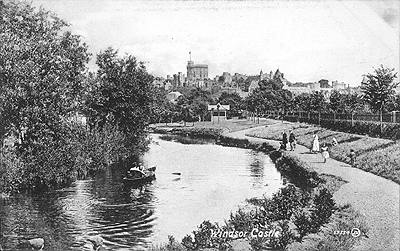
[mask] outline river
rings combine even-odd
[[[98,235],[104,239],[104,247],[108,250],[144,250],[149,244],[167,242],[167,235],[174,235],[178,240],[190,233],[204,220],[222,223],[224,219],[228,219],[231,211],[237,209],[239,205],[244,203],[245,199],[265,194],[270,195],[278,190],[282,185],[281,176],[268,156],[261,152],[245,149],[216,145],[212,141],[173,136],[152,134],[153,141],[149,150],[140,161],[147,166],[157,165],[156,180],[140,188],[132,188],[120,182],[123,175],[118,167],[109,168],[91,180],[76,181],[71,187],[36,196],[19,195],[0,202],[0,242],[4,250],[18,250],[22,241],[31,238],[44,237],[47,247],[53,250],[79,250],[86,243],[89,236]],[[177,175],[172,173],[182,173]]]

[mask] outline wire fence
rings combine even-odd
[[[324,113],[312,111],[313,112],[307,111],[291,111],[287,112],[277,111],[268,111],[260,117],[284,118],[288,118],[293,120],[297,119],[298,121],[303,120],[319,120],[319,121],[323,120],[336,122],[334,121],[348,121],[353,122],[357,121],[368,122],[373,122],[394,123],[400,123],[400,111],[395,111],[391,112],[382,114],[382,121],[380,114],[364,114],[354,113],[350,114],[346,113]]]

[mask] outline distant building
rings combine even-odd
[[[259,76],[261,82],[263,80],[268,80],[273,79],[274,76],[272,71],[269,72],[271,73],[265,73],[265,75],[261,69]]]
[[[183,95],[179,92],[171,92],[166,95],[167,100],[173,103],[176,103],[179,97]]]
[[[234,81],[238,83],[243,82],[247,80],[248,76],[243,74],[235,73],[232,77],[232,81]]]
[[[196,81],[197,80],[204,80],[208,79],[208,65],[206,64],[194,64],[190,56],[190,58],[187,64],[187,82],[190,84]]]
[[[252,80],[250,83],[250,85],[248,89],[248,91],[250,94],[257,88],[259,88],[259,81],[255,80]]]
[[[321,88],[330,88],[331,86],[329,84],[329,80],[323,79],[319,80],[318,83],[319,83]]]
[[[348,91],[348,87],[344,82],[340,83],[337,81],[333,81],[331,86],[330,84],[329,86],[329,81],[327,80],[320,80],[319,82],[301,83],[296,83],[287,85],[282,88],[291,91],[293,95],[298,95],[304,93],[311,93],[316,91],[325,93],[328,97],[332,91],[335,90],[342,92],[344,92]]]
[[[152,84],[154,87],[159,88],[164,88],[164,82],[162,78],[157,77],[153,80]]]
[[[171,80],[166,80],[164,83],[164,89],[168,91],[172,90],[173,89],[173,85]]]
[[[222,74],[223,79],[223,83],[226,84],[230,85],[232,82],[232,77],[230,73],[228,72],[223,72],[223,76]]]
[[[184,86],[184,85],[186,81],[185,81],[186,79],[184,74],[181,73],[183,72],[178,72],[178,74],[174,74],[173,77],[173,85],[176,87],[180,87]]]
[[[337,81],[332,81],[332,88],[335,90],[340,90],[348,88],[348,86],[346,86],[346,84],[342,82],[340,83]]]

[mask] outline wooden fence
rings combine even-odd
[[[289,118],[301,120],[307,119],[308,120],[314,120],[322,121],[320,120],[334,121],[332,122],[339,121],[349,121],[353,124],[354,121],[373,122],[380,122],[381,120],[379,114],[361,114],[355,113],[351,114],[337,113],[327,113],[303,111],[291,111],[287,112],[275,111],[268,111],[260,117],[281,118],[279,119]],[[393,111],[393,112],[382,114],[382,122],[387,123],[400,123],[400,111]]]

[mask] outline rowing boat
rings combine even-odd
[[[146,169],[142,170],[138,168],[135,167],[130,169],[127,176],[123,178],[123,181],[127,183],[137,185],[152,181],[153,180],[155,179],[155,172],[156,168],[154,165],[153,167]]]

